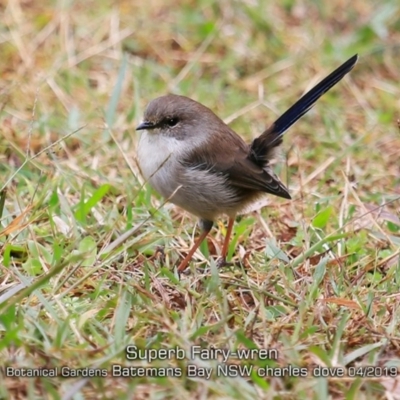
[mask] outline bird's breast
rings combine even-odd
[[[185,166],[181,162],[192,148],[188,149],[185,141],[179,140],[169,136],[143,132],[138,145],[138,162],[143,176],[157,192],[173,203],[195,215],[208,220],[213,220],[221,214],[235,215],[242,205],[242,201],[238,197],[236,190],[227,184],[227,176],[223,173],[217,173],[211,170]]]
[[[184,143],[172,137],[164,136],[157,134],[149,133],[145,131],[141,136],[138,147],[138,162],[143,176],[154,188],[157,191],[162,195],[167,198],[176,190],[176,180],[179,157],[184,150]]]

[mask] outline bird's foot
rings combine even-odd
[[[216,266],[218,269],[222,269],[221,268],[233,265],[233,263],[231,262],[227,262],[225,258],[226,257],[221,257],[217,260],[216,265]]]

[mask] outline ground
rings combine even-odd
[[[0,398],[187,399],[400,399],[398,372],[400,365],[400,249],[400,88],[399,83],[400,2],[393,0],[381,2],[336,0],[331,2],[271,1],[134,1],[40,2],[12,0],[1,2],[0,43],[0,345],[2,373]],[[161,199],[139,176],[135,151],[140,132],[135,131],[149,100],[169,92],[188,96],[210,107],[249,143],[307,90],[356,52],[361,57],[353,71],[318,102],[315,108],[287,132],[274,170],[289,187],[292,201],[267,196],[249,213],[237,218],[228,256],[233,265],[217,271],[216,262],[224,239],[226,220],[221,219],[194,257],[187,274],[178,277],[176,267],[198,235],[195,218]],[[41,374],[33,378],[20,375]]]

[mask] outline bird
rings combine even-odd
[[[177,270],[181,274],[187,267],[193,255],[212,228],[215,220],[222,215],[228,216],[228,225],[218,265],[224,265],[231,235],[236,216],[262,195],[270,194],[287,199],[291,199],[288,189],[273,171],[271,165],[276,148],[282,144],[284,133],[300,118],[311,109],[317,100],[352,70],[358,59],[357,53],[336,69],[305,94],[254,140],[249,145],[210,109],[196,101],[184,96],[173,94],[168,94],[154,99],[147,105],[142,122],[136,127],[136,131],[142,131],[137,148],[137,158],[140,171],[145,180],[160,194],[169,201],[199,218],[201,233],[186,256],[180,263]]]

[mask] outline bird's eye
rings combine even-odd
[[[177,124],[179,121],[179,119],[175,117],[169,117],[171,118],[167,118],[166,122],[169,127],[173,127],[173,126],[177,125]]]

